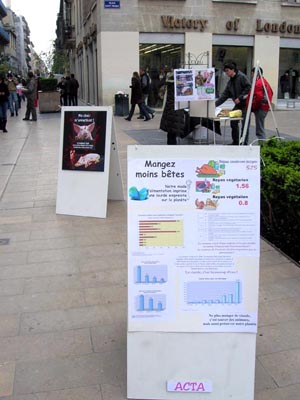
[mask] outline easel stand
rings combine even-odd
[[[248,106],[245,121],[241,139],[240,140],[240,144],[243,145],[246,137],[248,124],[250,124],[251,112],[253,100],[255,85],[258,74],[260,76],[262,83],[265,95],[268,102],[269,107],[272,117],[274,125],[278,138],[280,138],[280,136],[277,124],[272,107],[264,81],[264,80],[259,67],[259,61],[257,61],[253,77]]]
[[[181,66],[181,68],[186,69],[194,69],[197,67],[209,67],[209,51],[205,51],[196,56],[190,52],[186,54],[186,58],[185,62]],[[203,139],[202,134],[202,129],[199,134],[195,128],[193,132],[192,140],[194,144],[201,144]],[[210,102],[206,101],[206,117],[208,120],[209,114],[209,103]],[[189,113],[190,113],[191,107],[191,101],[187,101],[187,108]],[[206,141],[208,144],[209,131],[206,127]],[[182,108],[179,101],[175,105],[176,109]],[[202,118],[203,117],[199,116],[200,119],[199,124],[201,128]]]

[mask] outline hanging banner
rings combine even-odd
[[[128,331],[220,332],[256,332],[257,326],[260,225],[260,163],[258,147],[188,146],[129,146],[128,153],[128,245]]]
[[[206,68],[204,69],[182,69],[174,70],[174,84],[175,102],[184,101],[215,100],[215,68]]]

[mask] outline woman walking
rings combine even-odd
[[[140,114],[144,116],[145,117],[144,121],[147,121],[151,119],[148,113],[145,108],[144,102],[143,101],[143,97],[140,79],[138,72],[133,72],[133,75],[131,81],[131,108],[128,117],[124,119],[130,122],[135,110],[135,106],[138,105],[140,110]]]
[[[7,84],[5,83],[5,79],[3,75],[1,75],[0,78],[0,128],[4,133],[7,132],[6,126],[7,120],[7,114],[8,104],[9,92]]]

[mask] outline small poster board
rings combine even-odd
[[[62,107],[58,181],[56,211],[59,214],[73,215],[105,218],[107,206],[108,188],[109,180],[115,178],[110,176],[110,159],[112,148],[112,107],[89,107]],[[122,187],[121,176],[118,172],[119,186]],[[114,134],[113,147],[114,149],[116,146]]]
[[[215,68],[208,68],[194,69],[180,69],[174,70],[174,84],[175,102],[186,101],[211,100],[215,100],[215,94],[216,90],[215,85]]]

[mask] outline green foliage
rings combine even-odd
[[[64,50],[57,49],[55,45],[55,41],[52,41],[52,46],[50,50],[46,52],[41,52],[39,55],[40,58],[44,63],[49,73],[50,71],[54,74],[62,74],[64,75],[66,70],[69,70],[69,63],[68,58],[64,51]]]
[[[57,79],[53,78],[41,78],[39,82],[40,84],[40,90],[45,92],[48,91],[56,91],[57,89],[57,83],[58,85]]]
[[[3,75],[1,74],[7,75],[7,73],[9,69],[9,65],[7,64],[0,64],[0,74]]]
[[[57,50],[59,49],[54,49],[53,51],[53,55],[52,72],[58,74],[64,74],[66,70],[70,69],[69,68],[69,65],[67,55],[62,51]]]
[[[300,248],[299,243],[300,221],[300,142],[296,141],[286,141],[272,140],[265,143],[261,150],[262,165],[261,166],[261,221],[262,235],[271,242],[296,261],[300,262]]]

